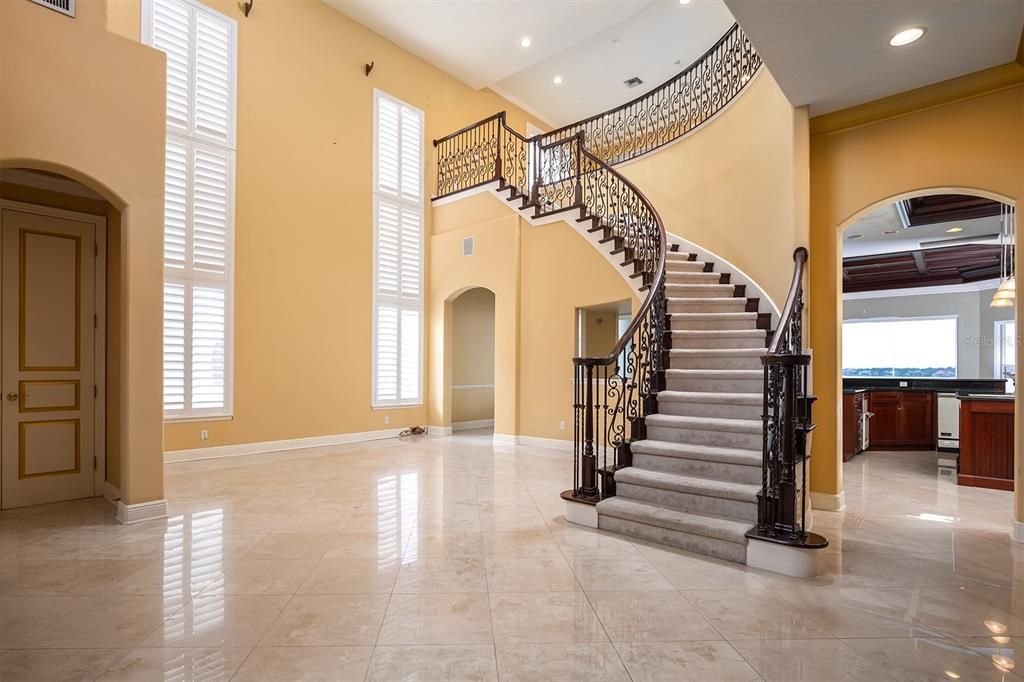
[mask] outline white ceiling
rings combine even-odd
[[[553,126],[567,124],[626,102],[667,80],[707,50],[735,22],[722,0],[695,0],[684,6],[676,0],[495,0],[471,2],[466,0],[326,0],[322,1],[475,88],[490,87]],[[633,90],[622,82],[636,75],[645,82]],[[533,41],[529,48],[522,48],[519,41],[526,35]],[[554,75],[563,77],[560,86],[552,83]]]
[[[791,102],[797,106],[809,104],[812,115],[818,115],[1014,61],[1024,23],[1024,0],[771,0],[725,0]],[[898,49],[887,43],[896,32],[919,24],[928,28],[926,34],[916,42]]]
[[[998,216],[932,224],[904,229],[897,215],[895,204],[887,204],[867,214],[843,231],[842,256],[847,257],[903,252],[929,247],[932,240],[961,239],[961,243],[997,243],[997,239],[985,238],[990,235],[998,235],[1000,228],[1000,220]],[[962,231],[955,233],[946,232],[951,227],[963,227]],[[955,244],[934,244],[934,246],[951,246]],[[885,234],[894,230],[896,234]],[[860,238],[850,239],[859,234]]]

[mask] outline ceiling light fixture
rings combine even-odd
[[[864,236],[863,235],[857,234],[856,235],[852,235],[848,236],[848,240],[853,240],[860,239]]]
[[[552,82],[556,85],[560,85],[563,81],[562,77],[559,75],[554,76],[554,77]]]
[[[896,230],[890,230],[882,232],[884,235],[888,235],[897,234],[898,231]]]
[[[926,27],[922,26],[916,26],[899,31],[890,39],[889,44],[894,47],[899,47],[908,45],[920,39],[926,32]]]
[[[682,5],[686,5],[690,3],[692,1],[690,0],[679,0],[679,3]]]
[[[530,47],[532,44],[532,40],[528,37],[523,37],[520,42],[521,47],[526,48]]]
[[[957,233],[963,231],[963,227],[955,226],[957,227],[952,227],[945,230],[945,232],[950,233]]]

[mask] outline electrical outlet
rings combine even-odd
[[[564,431],[566,428],[566,422],[565,420],[561,420],[559,424],[559,428]]]
[[[205,430],[201,430],[200,435],[201,440],[204,441],[208,440],[209,435],[207,430],[203,429]]]
[[[384,418],[384,424],[386,425],[390,424],[390,417],[389,415],[385,415]]]

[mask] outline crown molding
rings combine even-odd
[[[1024,84],[1024,64],[1016,61],[969,74],[812,118],[810,122],[810,135],[832,134],[994,93]]]
[[[996,278],[974,282],[948,285],[915,287],[911,288],[891,289],[843,293],[842,297],[844,301],[915,296],[920,295],[933,295],[988,291],[998,288],[1000,280]]]

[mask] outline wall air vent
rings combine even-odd
[[[30,0],[37,4],[48,8],[73,18],[76,16],[76,0]]]
[[[463,241],[463,256],[472,256],[474,253],[475,244],[474,241],[474,237],[465,237]]]
[[[624,81],[624,84],[629,88],[633,88],[643,84],[643,80],[638,77],[633,77]]]

